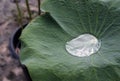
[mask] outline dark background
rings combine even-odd
[[[12,2],[12,0],[0,0],[0,81],[26,81],[25,78],[25,77],[21,68],[19,65],[19,64],[18,60],[13,59],[10,54],[10,52],[8,48],[9,42],[9,40],[11,36],[16,29],[20,26],[18,20],[18,14],[15,3]],[[22,22],[23,24],[29,22],[28,20],[29,18],[26,7],[25,2],[25,0],[21,0],[21,2],[19,3],[21,11],[22,11],[23,18]],[[37,7],[37,0],[29,0],[29,2],[33,17],[34,16],[36,16],[38,10]]]

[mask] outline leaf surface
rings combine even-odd
[[[22,63],[26,65],[28,69],[33,80],[34,81],[119,81],[120,79],[120,25],[120,1],[118,0],[64,0],[44,0],[42,4],[42,10],[43,10],[48,13],[46,13],[46,14],[36,18],[25,28],[20,38],[22,42],[21,57],[20,55],[21,61]],[[78,36],[87,33],[94,35],[97,39],[101,41],[101,47],[98,52],[90,56],[86,57],[78,57],[70,55],[66,50],[65,47],[66,42],[69,41]]]

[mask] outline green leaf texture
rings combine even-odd
[[[120,1],[118,0],[43,0],[42,7],[41,5],[43,11],[47,12],[43,15],[34,19],[24,30],[20,38],[22,42],[22,45],[20,57],[22,63],[26,65],[30,73],[31,78],[32,77],[33,81],[120,81]],[[65,46],[66,42],[80,35],[87,33],[88,33],[93,35],[101,41],[101,47],[98,52],[90,56],[86,57],[78,57],[70,55],[65,49]]]

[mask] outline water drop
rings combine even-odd
[[[81,35],[76,38],[72,39],[72,40],[67,42],[65,46],[66,46],[66,50],[67,50],[69,54],[76,56],[81,57],[89,56],[95,53],[99,50],[101,46],[101,42],[99,41],[98,40],[96,37],[90,34],[83,34]]]

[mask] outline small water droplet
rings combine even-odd
[[[68,52],[69,53],[72,55],[76,56],[81,57],[89,56],[95,53],[99,50],[101,46],[101,42],[99,41],[98,40],[96,37],[90,34],[83,34],[81,35],[76,38],[75,38],[70,41],[66,43],[66,49]]]

